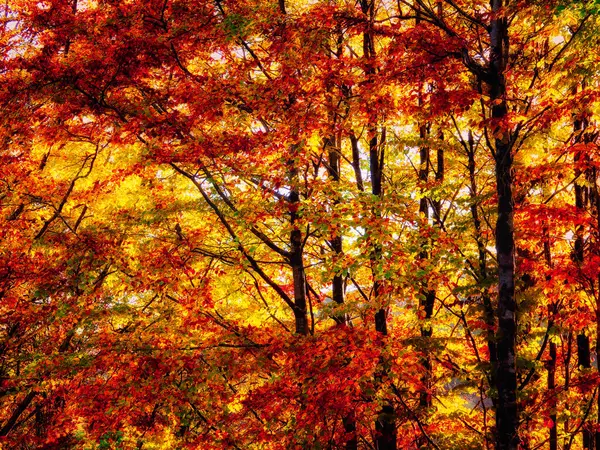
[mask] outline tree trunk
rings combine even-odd
[[[570,367],[572,352],[572,333],[570,330],[567,334],[567,349],[564,360],[564,366],[565,370],[564,379],[564,392],[568,393],[570,386]],[[564,447],[563,445],[564,450],[570,450],[569,439],[570,428],[569,423],[568,417],[564,422]]]
[[[501,16],[502,0],[491,0],[492,12],[493,16],[489,28],[491,51],[488,78],[488,86],[492,105],[491,118],[497,125],[495,132],[495,163],[497,187],[497,197],[496,248],[498,264],[498,303],[497,312],[498,320],[497,349],[498,361],[495,380],[498,394],[498,402],[496,410],[497,450],[516,450],[519,443],[518,423],[516,360],[516,335],[517,323],[514,278],[515,274],[514,255],[514,231],[512,181],[512,166],[513,160],[511,152],[512,145],[509,131],[503,129],[501,123],[508,113],[506,98],[506,87],[504,73],[508,51],[508,23],[506,18]]]
[[[378,143],[377,128],[377,111],[371,109],[368,114],[367,135],[369,150],[369,158],[371,181],[371,194],[379,200],[383,196],[382,181],[384,156],[385,128],[382,133],[381,142]],[[379,413],[375,425],[376,434],[375,441],[376,450],[396,450],[396,428],[395,411],[392,403],[386,401]],[[366,83],[372,83],[375,73],[374,60],[376,56],[372,29],[375,17],[374,0],[360,0],[361,10],[365,17],[366,28],[363,34],[363,56],[365,60],[365,72]],[[386,307],[382,298],[382,283],[378,271],[382,250],[381,245],[374,241],[371,253],[371,263],[373,274],[373,297],[378,309],[375,313],[375,329],[383,337],[387,335],[387,314]],[[379,362],[379,367],[375,376],[376,385],[381,385],[383,381],[388,375],[386,356],[382,355]],[[373,214],[379,223],[381,213],[376,204],[373,209]]]
[[[557,413],[556,409],[557,403],[555,378],[557,355],[556,343],[550,341],[550,349],[549,347],[550,359],[548,365],[548,376],[547,380],[548,384],[548,390],[550,394],[550,419],[552,423],[549,433],[549,438],[550,450],[557,450],[558,439],[557,436]]]
[[[376,432],[376,450],[396,450],[397,446],[396,441],[396,427],[395,412],[392,402],[385,402],[379,414],[375,424]],[[385,307],[382,303],[382,283],[377,272],[377,266],[380,262],[382,249],[380,244],[376,242],[373,246],[371,257],[371,262],[373,269],[373,293],[374,299],[379,308],[375,314],[375,327],[377,332],[384,336],[388,335],[387,324],[387,312]],[[382,195],[382,172],[384,133],[382,133],[381,149],[379,149],[376,133],[369,141],[371,175],[372,185],[372,194],[380,199]],[[376,374],[376,384],[381,384],[388,375],[386,356],[382,355],[379,362],[379,367]],[[380,219],[380,213],[376,208],[373,212]]]
[[[578,213],[582,215],[586,213],[589,194],[588,189],[585,185],[585,180],[579,180],[585,172],[579,167],[575,167],[575,206]],[[588,370],[591,366],[590,343],[589,337],[585,333],[581,332],[577,336],[577,345],[578,367]],[[575,240],[573,256],[573,260],[579,269],[583,264],[585,259],[585,253],[584,234],[585,230],[583,225],[578,225],[575,231]],[[588,124],[586,117],[576,117],[573,124],[573,130],[575,135],[574,140],[577,144],[585,140],[585,134]],[[584,450],[591,450],[594,446],[593,442],[594,438],[591,428],[591,423],[587,422],[582,426],[582,432],[583,446]],[[581,162],[586,156],[580,150],[574,154],[574,161],[575,165]],[[576,93],[578,87],[575,87],[573,93]]]
[[[596,360],[597,366],[596,370],[600,375],[600,293],[596,293],[596,333],[597,331],[596,340]],[[594,435],[595,441],[595,449],[600,450],[600,393],[598,393],[597,402],[596,430]],[[598,225],[600,230],[600,213],[598,213]],[[600,275],[598,275],[597,282],[600,288]],[[600,202],[597,206],[600,207]]]
[[[341,157],[342,137],[341,132],[333,133],[323,141],[328,157],[328,171],[330,179],[335,186],[336,190],[333,201],[333,208],[340,204],[340,196],[337,191],[341,177]],[[356,418],[353,410],[342,417],[342,423],[347,439],[345,446],[345,450],[358,450],[358,441],[356,431]],[[338,305],[344,305],[344,281],[341,273],[335,273],[332,280],[332,300]],[[343,233],[335,226],[331,234],[329,244],[337,260],[343,256]],[[334,53],[338,59],[343,58],[344,49],[343,44],[343,32],[341,27],[336,27],[336,47]],[[337,118],[335,113],[336,103],[330,90],[331,86],[328,86],[328,95],[331,106],[331,112],[329,118],[332,130],[336,130]],[[345,312],[335,312],[334,317],[335,322],[344,327],[350,324],[349,315]],[[355,148],[355,142],[352,141],[353,160],[352,165],[360,174],[358,149],[356,141],[356,154],[354,154]],[[341,88],[342,100],[350,94],[349,88]],[[362,179],[359,186],[362,191]],[[346,108],[348,114],[349,103]],[[329,55],[333,53],[330,48]]]
[[[328,170],[330,179],[335,183],[340,182],[340,162],[339,147],[336,146],[336,138],[332,136],[325,139],[324,143],[328,154]],[[337,305],[342,305],[344,302],[343,277],[339,274],[334,274],[332,282],[332,299]],[[343,253],[343,243],[341,234],[337,232],[333,232],[329,240],[329,244],[336,257],[340,257]],[[336,315],[333,319],[340,324],[346,324],[347,319],[346,314]],[[339,196],[332,201],[334,207],[340,203]]]
[[[432,336],[432,329],[429,323],[421,324],[420,330],[422,339],[422,347],[423,356],[419,359],[424,371],[421,377],[422,388],[419,394],[419,405],[423,408],[429,408],[431,405],[431,390],[432,365],[428,347],[428,338]],[[419,127],[419,136],[422,142],[420,148],[420,161],[419,180],[421,184],[421,191],[426,190],[426,186],[429,178],[430,156],[430,147],[424,142],[429,136],[430,128],[430,124],[421,124]],[[420,312],[423,320],[428,321],[432,318],[436,292],[428,287],[427,280],[423,280],[419,293],[419,302]],[[420,200],[419,211],[424,226],[429,226],[429,206],[430,200],[425,194]],[[429,256],[427,249],[428,242],[422,241],[419,257],[422,261],[428,260]],[[422,99],[419,97],[419,106],[422,106]]]
[[[340,142],[333,136],[325,138],[325,146],[328,153],[328,170],[330,178],[334,183],[340,182]],[[345,445],[346,450],[357,450],[358,444],[356,433],[356,422],[354,414],[350,413],[342,418],[342,422],[345,432],[349,437]],[[334,274],[332,281],[332,299],[338,305],[344,304],[344,292],[343,279],[341,274]],[[336,257],[341,257],[343,254],[343,246],[342,235],[338,232],[333,232],[330,241],[330,245]],[[348,315],[344,313],[339,314],[335,313],[334,318],[337,324],[344,326],[348,326]],[[340,203],[340,199],[336,197],[333,202],[334,206]]]
[[[597,168],[591,168],[588,174],[588,181],[591,187],[590,202],[595,213],[596,219],[596,226],[595,235],[596,247],[595,251],[600,253],[600,192],[598,184],[598,173]],[[596,342],[595,346],[596,354],[596,370],[600,375],[600,291],[600,273],[595,280],[597,288],[595,292],[596,297],[595,301],[596,305]],[[597,401],[596,424],[594,436],[595,442],[595,449],[600,450],[600,393],[598,393]],[[597,137],[589,136],[585,138],[591,142]]]
[[[292,230],[290,234],[290,251],[289,262],[292,269],[293,279],[294,301],[295,330],[298,335],[307,335],[309,331],[307,312],[306,285],[304,265],[303,262],[303,246],[302,233],[297,224],[298,216],[297,211],[300,200],[300,195],[296,187],[297,170],[292,159],[290,162],[290,169],[289,173],[290,183],[290,192],[288,196],[290,215],[290,221],[292,226]],[[293,152],[296,150],[294,146]]]
[[[469,173],[471,205],[470,207],[475,233],[475,239],[478,251],[478,283],[484,283],[488,279],[487,258],[486,247],[483,236],[481,219],[479,213],[480,200],[478,200],[479,192],[476,177],[476,165],[475,158],[476,148],[472,132],[469,130],[468,137],[466,145],[468,160],[467,168]],[[485,287],[481,293],[484,312],[484,317],[487,328],[487,340],[491,370],[488,379],[490,387],[496,387],[495,376],[495,372],[497,369],[497,359],[496,338],[494,332],[496,322],[492,302],[488,291]],[[494,403],[497,404],[497,399],[493,398]]]
[[[550,450],[558,450],[557,446],[558,442],[557,437],[557,397],[555,377],[556,370],[557,354],[556,343],[550,341],[549,352],[550,359],[547,364],[547,380],[549,400],[550,416],[552,423],[549,432],[549,442]],[[544,237],[544,255],[547,268],[552,269],[552,262],[551,245],[548,227],[545,225],[543,229]],[[548,304],[548,320],[553,322],[557,307],[555,303]]]

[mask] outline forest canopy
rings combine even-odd
[[[5,0],[0,9],[0,449],[372,449],[600,450],[600,129],[600,0]]]

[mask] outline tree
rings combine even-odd
[[[0,442],[10,448],[491,448],[501,449],[591,446],[598,415],[598,332],[598,137],[593,118],[598,116],[596,34],[598,2],[365,0],[275,1],[254,0],[48,1],[15,0],[2,6],[1,137],[0,348]]]

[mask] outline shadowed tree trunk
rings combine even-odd
[[[464,145],[467,152],[468,161],[467,166],[469,174],[471,204],[470,208],[474,226],[478,257],[478,268],[477,281],[484,284],[488,278],[488,272],[486,246],[482,231],[482,221],[480,217],[479,210],[481,202],[478,198],[480,194],[476,177],[476,163],[475,158],[476,150],[476,146],[472,131],[469,129],[467,141]],[[489,359],[491,370],[488,379],[490,387],[496,387],[496,381],[495,373],[497,369],[497,356],[496,339],[494,331],[495,325],[495,316],[491,298],[487,289],[484,288],[481,293],[484,312],[484,317],[487,328],[487,341],[489,352]],[[495,403],[497,403],[497,398],[492,398]]]
[[[392,402],[387,402],[383,405],[376,422],[376,450],[396,450],[396,435],[395,412]],[[373,297],[379,309],[375,312],[375,329],[383,336],[387,336],[387,313],[382,296],[382,283],[377,272],[377,267],[380,263],[382,249],[380,243],[374,243],[371,256],[371,262],[373,269]],[[372,194],[377,198],[382,198],[382,180],[385,128],[378,146],[376,130],[372,130],[373,136],[369,140],[369,150],[372,186]],[[381,384],[388,375],[386,356],[382,355],[376,375],[376,384]],[[372,212],[380,219],[380,211],[376,209]]]
[[[498,396],[496,411],[497,450],[516,450],[519,443],[518,427],[519,423],[516,395],[517,387],[516,364],[516,327],[517,323],[515,294],[514,233],[512,178],[513,161],[511,136],[501,123],[508,114],[506,95],[505,69],[509,43],[507,18],[502,16],[503,0],[491,0],[492,18],[489,28],[491,53],[487,81],[492,105],[491,110],[491,118],[496,127],[494,143],[495,149],[495,167],[497,187],[497,210],[498,214],[495,231],[498,266],[498,297],[497,318],[498,316],[496,385]]]
[[[324,145],[328,158],[328,175],[334,186],[333,208],[340,204],[341,198],[338,192],[341,175],[341,164],[342,136],[341,132],[334,132],[337,124],[336,105],[341,105],[350,93],[349,88],[341,88],[342,97],[338,104],[333,93],[333,86],[328,85],[328,99],[331,109],[329,120],[332,128],[332,133],[324,141]],[[342,424],[348,439],[345,444],[346,450],[358,450],[358,437],[356,433],[356,414],[352,411],[342,417]],[[333,230],[330,235],[329,244],[337,260],[343,257],[343,237],[344,231],[339,224],[334,224]],[[344,304],[344,280],[340,271],[333,274],[332,285],[332,299],[338,307]],[[335,31],[335,49],[330,48],[328,53],[329,57],[335,56],[338,60],[343,57],[344,49],[343,30],[338,26]],[[350,325],[350,318],[346,311],[336,312],[333,318],[337,324],[345,327]],[[360,173],[360,159],[356,139],[352,143],[353,160],[352,167]],[[346,115],[350,105],[346,102]],[[358,188],[362,189],[362,179]],[[353,154],[356,146],[356,155]]]
[[[580,167],[575,167],[575,182],[574,186],[575,196],[575,206],[578,213],[582,215],[586,213],[589,194],[585,179],[582,179],[584,172]],[[591,366],[590,345],[589,337],[584,332],[580,332],[576,338],[577,345],[578,367],[588,370]],[[581,223],[575,230],[575,240],[573,256],[573,260],[579,268],[584,264],[585,256],[585,247],[584,238],[585,228]],[[585,140],[584,136],[588,125],[588,121],[585,117],[579,116],[575,118],[573,125],[574,137],[575,143],[579,143]],[[590,423],[586,422],[582,428],[583,448],[587,450],[593,448],[593,434]],[[581,151],[577,151],[574,156],[574,164],[582,163],[586,156]],[[573,93],[576,94],[577,88],[576,86]]]
[[[383,194],[382,186],[385,142],[385,127],[382,131],[378,141],[377,116],[377,111],[371,108],[368,112],[367,134],[371,183],[371,193],[378,203],[382,198]],[[371,264],[373,272],[373,299],[377,309],[375,313],[375,328],[382,338],[382,345],[387,332],[387,310],[382,293],[383,287],[378,270],[381,259],[382,248],[380,243],[374,241],[371,252]],[[374,0],[361,0],[360,4],[365,22],[365,30],[363,34],[363,54],[365,61],[365,71],[366,83],[373,83],[373,77],[376,72],[374,61],[376,55],[373,31],[375,16],[375,7]],[[394,405],[389,401],[385,401],[378,415],[375,425],[375,446],[377,450],[396,450],[396,423]],[[376,385],[381,385],[388,375],[386,357],[382,354],[375,378]],[[381,212],[378,205],[374,205],[373,214],[378,223],[381,216]]]
[[[340,180],[340,158],[341,144],[340,139],[333,136],[326,138],[324,143],[328,154],[328,168],[329,176],[333,182],[337,184]],[[346,442],[345,446],[346,450],[356,450],[358,447],[358,442],[356,434],[356,422],[354,413],[350,413],[342,418],[342,422],[345,431],[349,438]],[[343,305],[344,301],[344,288],[343,277],[339,272],[333,275],[332,284],[332,299],[338,305]],[[343,248],[342,233],[339,231],[334,231],[331,236],[329,244],[337,259],[343,255]],[[348,326],[349,322],[348,314],[344,313],[335,313],[334,318],[337,324],[344,326]],[[340,203],[339,197],[336,197],[333,202],[334,206]]]
[[[596,229],[592,232],[596,245],[594,251],[596,257],[600,251],[600,194],[598,184],[598,168],[592,165],[586,172],[586,178],[589,191],[589,196],[588,200],[592,214],[596,219]],[[595,300],[596,332],[596,341],[595,345],[596,357],[596,371],[600,373],[600,294],[600,274],[594,279],[590,280],[591,284],[597,286],[594,290]],[[595,450],[600,450],[600,392],[597,398],[597,405],[595,431],[590,431],[590,439],[596,445],[590,445],[590,448],[595,448]],[[585,143],[592,143],[598,140],[598,131],[593,131],[585,134],[583,138]]]
[[[566,353],[564,359],[564,393],[568,392],[570,387],[570,378],[571,374],[570,371],[572,352],[572,333],[570,330],[567,334],[567,348]],[[564,422],[564,444],[563,448],[566,450],[570,450],[569,439],[569,434],[570,430],[569,419],[567,418]]]
[[[557,401],[556,382],[555,378],[556,370],[557,354],[556,343],[551,340],[549,346],[549,359],[547,363],[547,380],[550,412],[549,416],[552,423],[549,432],[549,446],[550,450],[558,450],[557,427]],[[544,237],[544,257],[548,269],[552,269],[552,262],[551,243],[547,224],[543,229]],[[548,321],[552,320],[557,311],[557,306],[554,302],[548,305]]]
[[[596,357],[597,371],[600,375],[600,291],[600,273],[596,280],[598,289],[596,291]],[[595,168],[594,179],[595,202],[596,216],[596,238],[597,246],[600,245],[600,194],[598,186],[597,171]],[[600,450],[600,393],[598,393],[597,401],[595,441],[595,449]]]
[[[303,335],[308,335],[309,330],[307,315],[306,285],[305,273],[303,259],[303,246],[302,233],[297,223],[298,219],[298,208],[300,200],[300,195],[296,187],[297,177],[297,169],[294,165],[293,154],[289,164],[290,192],[288,196],[290,216],[290,220],[292,228],[290,235],[290,251],[289,262],[292,269],[293,279],[294,301],[294,310],[296,333]],[[297,150],[293,145],[292,154]]]
[[[326,139],[325,143],[328,153],[328,170],[330,178],[336,185],[340,180],[340,162],[339,147],[336,143],[336,138],[332,136]],[[344,283],[341,273],[335,273],[332,280],[332,299],[338,305],[344,304]],[[343,254],[343,246],[342,235],[340,231],[333,231],[329,240],[329,244],[336,258],[340,258]],[[338,324],[347,325],[348,321],[348,317],[346,313],[335,313],[334,319]],[[338,195],[332,202],[334,207],[341,202]]]
[[[431,374],[432,368],[431,359],[429,356],[428,343],[429,339],[432,335],[432,329],[430,324],[427,322],[421,325],[420,330],[423,341],[423,355],[421,358],[421,364],[423,368],[423,373],[421,380],[423,387],[419,394],[419,405],[424,408],[431,407]],[[420,160],[419,181],[422,185],[421,189],[426,191],[429,176],[430,160],[430,150],[429,145],[425,141],[429,138],[430,128],[430,124],[421,124],[419,127],[419,136],[422,141],[420,148]],[[419,293],[419,301],[420,313],[424,321],[429,321],[432,317],[436,293],[435,290],[429,288],[427,284],[427,280],[423,280]],[[425,195],[420,198],[419,212],[422,220],[425,227],[429,226],[429,204],[431,200]],[[424,262],[430,257],[427,250],[429,243],[425,241],[421,243],[421,250],[418,257]],[[422,98],[419,98],[419,105],[422,106]]]

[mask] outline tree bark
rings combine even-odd
[[[330,180],[337,184],[340,180],[340,160],[339,149],[336,145],[336,138],[333,136],[326,138],[324,144],[328,154],[328,169]],[[332,282],[332,298],[335,303],[339,305],[344,304],[343,277],[339,274],[334,274]],[[329,242],[331,248],[336,257],[340,257],[343,253],[343,243],[341,234],[338,232],[332,232]],[[334,316],[335,321],[340,324],[346,324],[346,314]],[[340,203],[339,196],[332,201],[334,207]]]
[[[557,423],[557,414],[556,407],[557,405],[555,375],[556,369],[557,354],[556,343],[550,341],[550,346],[549,350],[550,358],[548,365],[548,389],[550,396],[550,419],[552,422],[549,432],[549,440],[550,450],[558,450]]]
[[[556,370],[557,354],[556,343],[550,341],[549,350],[549,359],[547,363],[547,379],[550,413],[549,417],[552,422],[549,432],[549,444],[550,450],[558,450],[557,427],[557,401],[556,382],[555,378]],[[547,268],[552,270],[552,260],[551,245],[548,227],[545,225],[543,229],[544,237],[544,255]],[[548,320],[553,322],[557,307],[553,301],[548,307]]]
[[[595,213],[596,219],[596,226],[595,235],[596,247],[595,251],[600,253],[600,193],[598,175],[598,171],[596,167],[589,169],[588,176],[588,181],[591,187],[590,202]],[[600,375],[600,285],[600,273],[595,280],[597,287],[595,291],[596,298],[595,300],[596,312],[596,341],[595,346],[597,371]],[[594,436],[595,442],[595,449],[600,450],[600,393],[598,393],[597,401],[596,424]],[[587,136],[586,140],[592,141],[598,138],[596,136]]]
[[[396,450],[397,447],[395,410],[391,402],[386,401],[383,406],[379,414],[375,424],[376,432],[376,450]],[[380,244],[376,242],[373,246],[371,257],[371,262],[373,269],[373,294],[375,302],[379,309],[375,312],[375,328],[382,336],[387,336],[388,332],[387,327],[387,312],[385,307],[382,303],[382,283],[377,272],[377,266],[380,262],[382,249]],[[372,195],[380,199],[382,195],[382,187],[381,183],[382,179],[383,160],[382,156],[383,152],[383,144],[381,149],[378,148],[377,135],[375,134],[369,141],[372,188]],[[388,375],[386,356],[382,354],[376,376],[376,384],[381,384]],[[380,213],[376,208],[373,212],[380,219]],[[382,141],[380,144],[384,143],[382,135]],[[374,129],[373,133],[377,133]]]
[[[0,429],[0,437],[7,436],[16,424],[19,418],[31,403],[37,394],[38,393],[32,390],[24,397],[15,410],[11,416],[4,425]]]
[[[337,184],[340,180],[340,144],[334,135],[326,138],[324,143],[328,154],[328,170],[330,179]],[[342,418],[342,423],[347,436],[349,437],[345,444],[345,450],[355,450],[359,447],[356,432],[356,421],[354,413],[350,413]],[[343,276],[338,273],[333,276],[332,283],[332,299],[338,305],[344,304],[344,295]],[[341,233],[337,232],[333,232],[330,239],[330,246],[336,257],[341,257],[343,254],[343,242]],[[334,319],[338,325],[347,326],[349,323],[347,313],[335,314]],[[341,202],[337,196],[333,202],[334,206]]]
[[[482,231],[482,222],[479,213],[480,201],[477,199],[479,194],[476,177],[476,163],[475,159],[476,147],[472,132],[469,130],[468,137],[466,145],[468,160],[467,166],[469,174],[471,204],[470,208],[475,232],[475,238],[478,254],[478,268],[477,281],[484,284],[488,277],[487,258],[486,247]],[[488,379],[490,387],[496,387],[496,382],[497,358],[496,339],[494,331],[496,321],[492,301],[487,289],[483,288],[481,294],[485,321],[487,328],[487,340],[491,370]],[[497,399],[493,398],[495,405],[497,404]]]
[[[431,359],[429,355],[428,343],[429,339],[432,335],[432,327],[427,323],[421,325],[420,330],[423,348],[422,347],[423,356],[419,359],[423,368],[423,374],[421,377],[422,388],[419,394],[419,405],[423,408],[429,408],[431,405],[431,395],[430,391],[431,387],[432,367]],[[420,162],[419,179],[422,191],[426,189],[426,185],[429,177],[430,157],[430,147],[424,142],[429,136],[430,124],[419,124],[419,136],[422,142],[420,148]],[[423,320],[429,321],[432,316],[436,294],[435,290],[430,289],[427,284],[427,280],[424,280],[419,291],[419,305]],[[429,226],[429,206],[430,200],[426,195],[422,195],[420,200],[419,211],[422,221],[425,226]],[[421,244],[421,249],[419,257],[422,261],[426,261],[430,257],[427,248],[428,242],[424,241]],[[419,105],[422,106],[422,99],[419,97]]]
[[[568,393],[570,386],[570,375],[571,377],[570,369],[572,353],[572,333],[570,330],[567,334],[567,349],[566,354],[564,358],[564,366],[565,370],[564,379],[564,392]],[[568,417],[564,422],[564,444],[563,448],[566,450],[570,450],[570,443],[569,436],[570,430],[569,421]]]
[[[341,132],[334,132],[323,141],[328,155],[328,174],[336,190],[333,201],[333,208],[340,204],[340,196],[337,192],[341,178],[341,159],[342,137]],[[345,445],[345,450],[358,450],[358,437],[356,433],[356,417],[353,410],[342,417],[342,424],[347,438]],[[332,300],[338,305],[344,305],[344,281],[341,273],[335,273],[332,280]],[[337,260],[343,256],[343,233],[335,224],[330,237],[329,244]],[[335,52],[330,50],[329,55],[335,54],[338,59],[342,59],[344,50],[343,43],[343,32],[340,26],[335,29],[336,37],[336,45]],[[335,113],[336,103],[331,92],[331,86],[328,86],[329,101],[331,106],[330,121],[332,131],[336,129],[337,117]],[[349,316],[345,311],[340,313],[336,311],[333,318],[337,324],[345,327],[351,324]],[[356,139],[351,140],[353,157],[352,167],[360,174],[358,149]],[[342,100],[350,94],[349,88],[341,88]],[[362,179],[360,179],[360,188],[362,191]],[[346,104],[346,114],[350,105]]]
[[[382,132],[380,142],[378,142],[377,123],[377,112],[371,109],[368,113],[367,135],[369,150],[369,160],[371,180],[371,192],[374,198],[379,200],[383,197],[382,182],[384,157],[385,127]],[[378,415],[375,425],[376,434],[375,441],[376,450],[396,450],[397,446],[396,440],[396,420],[394,407],[392,401],[385,401]],[[374,65],[375,51],[373,34],[372,29],[375,17],[375,9],[374,0],[360,0],[360,7],[367,25],[363,35],[363,44],[364,70],[366,82],[371,84],[376,71]],[[384,338],[387,334],[387,310],[382,298],[382,282],[378,273],[378,266],[381,259],[382,247],[378,242],[373,242],[371,254],[371,263],[373,274],[373,295],[377,310],[375,314],[375,329]],[[376,385],[380,385],[388,375],[386,356],[382,354],[375,378]],[[381,213],[377,205],[373,206],[373,214],[377,220],[381,218]]]
[[[360,192],[364,192],[364,186],[360,164],[360,155],[358,143],[358,140],[354,133],[351,133],[350,136],[352,152],[352,166],[355,173],[356,185],[357,183],[357,188]]]
[[[579,167],[575,167],[575,182],[574,186],[575,196],[575,206],[578,213],[582,215],[586,213],[589,197],[589,192],[584,180],[579,179],[586,173]],[[591,366],[590,343],[589,337],[582,331],[577,336],[577,346],[578,368],[589,369]],[[573,256],[573,260],[579,269],[582,266],[585,260],[584,226],[580,223],[575,230],[575,240]],[[578,115],[575,119],[573,124],[574,138],[575,143],[579,143],[585,141],[585,133],[588,125],[588,121],[584,116]],[[591,429],[591,423],[586,422],[582,428],[583,449],[588,450],[593,448],[594,434]],[[574,154],[574,161],[575,165],[582,162],[582,160],[588,156],[579,151]],[[577,88],[576,86],[573,93],[576,94]]]
[[[303,261],[303,248],[302,233],[297,225],[298,217],[297,211],[300,200],[300,195],[296,187],[297,170],[292,159],[290,162],[290,169],[289,173],[290,183],[290,191],[288,198],[292,230],[290,234],[290,251],[289,262],[292,269],[293,279],[294,301],[295,330],[298,335],[307,335],[309,331],[307,312],[306,285],[305,273]],[[292,151],[295,153],[295,147]]]
[[[517,387],[516,364],[516,334],[517,326],[515,292],[514,235],[512,176],[512,168],[513,162],[511,136],[502,123],[508,112],[506,96],[505,68],[508,51],[508,21],[500,12],[504,5],[502,0],[491,0],[492,18],[489,29],[491,51],[487,83],[490,94],[492,123],[495,127],[495,166],[497,186],[497,196],[496,249],[498,264],[498,300],[497,315],[498,319],[497,348],[498,363],[496,373],[496,386],[498,394],[498,402],[496,410],[497,450],[516,450],[519,444],[519,422],[516,395]]]

